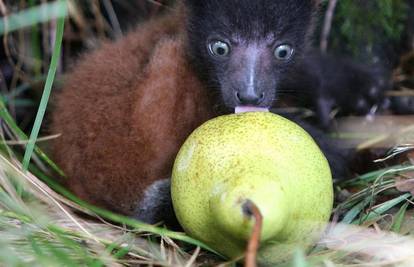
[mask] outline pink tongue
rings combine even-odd
[[[267,112],[270,110],[267,108],[262,107],[246,106],[238,106],[235,108],[235,112],[237,115],[237,113],[254,112]]]

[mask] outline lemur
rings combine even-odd
[[[181,0],[174,9],[161,16],[142,24],[138,28],[114,43],[106,43],[98,50],[83,57],[67,77],[63,90],[56,98],[50,131],[61,134],[53,143],[53,157],[67,175],[63,182],[79,197],[92,203],[150,223],[154,223],[173,215],[169,191],[169,179],[175,156],[187,136],[198,126],[210,118],[232,112],[239,107],[268,108],[277,102],[279,84],[301,61],[306,51],[315,13],[318,5],[317,0],[224,0]],[[332,168],[339,171],[344,167],[344,157],[337,152],[329,139],[321,139],[321,132],[307,125],[303,125],[318,142],[330,161]]]
[[[299,106],[305,106],[315,110],[316,116],[320,126],[324,129],[329,129],[331,125],[331,112],[338,107],[340,115],[347,115],[370,116],[375,115],[378,111],[386,109],[390,104],[386,97],[386,92],[392,88],[391,84],[384,69],[377,66],[366,65],[346,58],[330,54],[320,53],[319,51],[311,50],[307,54],[296,68],[292,70],[290,74],[285,76],[285,80],[281,84],[280,89],[283,93],[295,96],[296,101]]]

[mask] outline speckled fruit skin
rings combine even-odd
[[[328,162],[312,138],[300,127],[287,119],[271,113],[259,112],[246,113],[221,116],[207,122],[193,132],[182,147],[176,159],[173,170],[171,190],[174,208],[179,222],[188,234],[204,242],[222,254],[232,259],[242,256],[246,247],[246,243],[252,230],[253,220],[243,214],[242,205],[248,199],[254,202],[260,209],[264,219],[261,237],[262,241],[259,253],[259,262],[263,265],[270,265],[287,259],[295,248],[301,246],[307,247],[315,241],[324,225],[329,219],[332,210],[333,200],[332,178]]]

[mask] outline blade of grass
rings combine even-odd
[[[22,266],[22,261],[15,251],[14,252],[12,248],[10,248],[9,244],[1,242],[0,240],[0,259],[3,266]]]
[[[118,259],[121,259],[125,257],[129,252],[130,251],[129,247],[126,247],[122,248],[116,252],[113,256]]]
[[[72,249],[78,256],[82,258],[82,262],[83,260],[88,266],[95,265],[96,265],[96,262],[99,262],[99,266],[100,266],[104,265],[100,261],[90,255],[89,254],[87,250],[78,243],[80,242],[74,241],[71,237],[73,236],[67,236],[58,231],[53,231],[53,230],[49,228],[50,231],[54,233],[57,240],[58,240],[67,247],[72,248]]]
[[[381,193],[390,189],[395,188],[395,180],[391,177],[387,177],[389,178],[384,178],[379,180],[375,183],[373,184],[369,184],[359,191],[350,196],[348,199],[338,205],[335,210],[348,210],[353,208],[354,206],[368,198],[372,201],[376,200],[375,199],[375,196]]]
[[[387,211],[412,196],[409,192],[405,194],[400,196],[394,199],[385,202],[367,214],[360,222],[358,219],[356,223],[364,223],[364,222],[372,220],[380,216]]]
[[[341,221],[342,223],[346,223],[348,224],[352,222],[361,212],[371,201],[371,199],[369,198],[367,198],[353,207],[353,208],[346,213],[344,217]]]
[[[383,174],[388,174],[388,172],[395,170],[404,170],[409,166],[400,165],[396,165],[391,167],[390,167],[379,170],[378,170],[364,174],[352,179],[338,183],[341,187],[354,186],[361,185],[365,185],[376,180],[379,177],[385,175]]]
[[[37,260],[43,264],[47,263],[47,261],[43,260],[47,257],[43,250],[42,246],[38,244],[38,243],[35,238],[34,239],[32,235],[29,235],[28,238],[29,243],[30,241],[30,245],[33,251],[36,256]]]
[[[16,123],[13,118],[8,111],[4,102],[2,98],[0,96],[0,118],[4,120],[4,121],[17,137],[22,140],[27,140],[28,138],[26,134],[22,131]],[[34,150],[39,157],[43,160],[55,171],[61,176],[63,177],[65,176],[62,170],[43,152],[39,147],[35,146]]]
[[[398,233],[400,232],[402,223],[403,223],[406,212],[408,207],[410,203],[408,202],[406,202],[400,209],[396,215],[395,218],[395,220],[391,227],[391,231]]]
[[[26,83],[23,83],[23,84],[16,87],[11,91],[4,95],[3,96],[4,101],[6,104],[9,100],[10,101],[26,91],[30,89],[30,84]]]
[[[15,31],[16,30],[34,25],[38,23],[41,23],[55,19],[60,19],[66,17],[67,13],[66,4],[67,0],[61,0],[51,3],[43,4],[36,7],[30,8],[15,14],[10,15],[0,20],[0,36],[6,33]],[[48,14],[44,17],[43,14]]]
[[[32,131],[27,145],[22,164],[23,164],[23,169],[27,170],[32,156],[35,145],[45,113],[46,109],[49,99],[58,64],[61,51],[63,36],[65,20],[64,15],[57,20],[56,37],[51,62],[43,94],[41,100],[39,108]],[[64,5],[63,7],[66,14],[66,1],[61,0],[59,3]]]
[[[73,267],[77,267],[79,266],[77,262],[70,257],[67,252],[53,245],[50,245],[48,248],[49,252],[51,252],[51,256],[55,256],[53,257],[57,259],[56,260],[62,263],[64,267],[65,266]],[[45,243],[44,246],[46,245]]]
[[[297,249],[294,255],[292,265],[295,267],[307,267],[309,266],[307,262],[305,253],[304,253],[303,249]]]
[[[35,102],[29,99],[18,99],[13,101],[13,105],[16,107],[31,107],[35,106]]]

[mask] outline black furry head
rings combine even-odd
[[[389,76],[389,71],[380,66],[372,66],[356,62],[350,59],[330,54],[321,53],[317,50],[308,50],[302,62],[297,66],[286,76],[281,85],[281,91],[296,96],[297,105],[304,106],[315,110],[321,126],[326,129],[330,127],[334,108],[338,111],[334,113],[341,116],[348,115],[373,115],[377,112],[387,108],[388,102],[385,98],[386,93],[392,86]]]
[[[300,58],[306,46],[316,4],[314,0],[227,0],[223,1],[215,0],[185,0],[188,8],[188,44],[189,54],[192,61],[201,77],[213,91],[218,92],[223,103],[229,109],[245,105],[271,107],[277,96],[279,82],[288,69]]]
[[[319,78],[320,84],[316,95],[321,97],[333,99],[333,106],[340,108],[341,115],[374,115],[378,110],[382,108],[385,94],[391,87],[390,79],[388,77],[387,71],[379,67],[362,64],[348,59],[330,55],[321,55],[318,57],[313,57],[314,62],[308,65],[309,71],[319,69]]]

